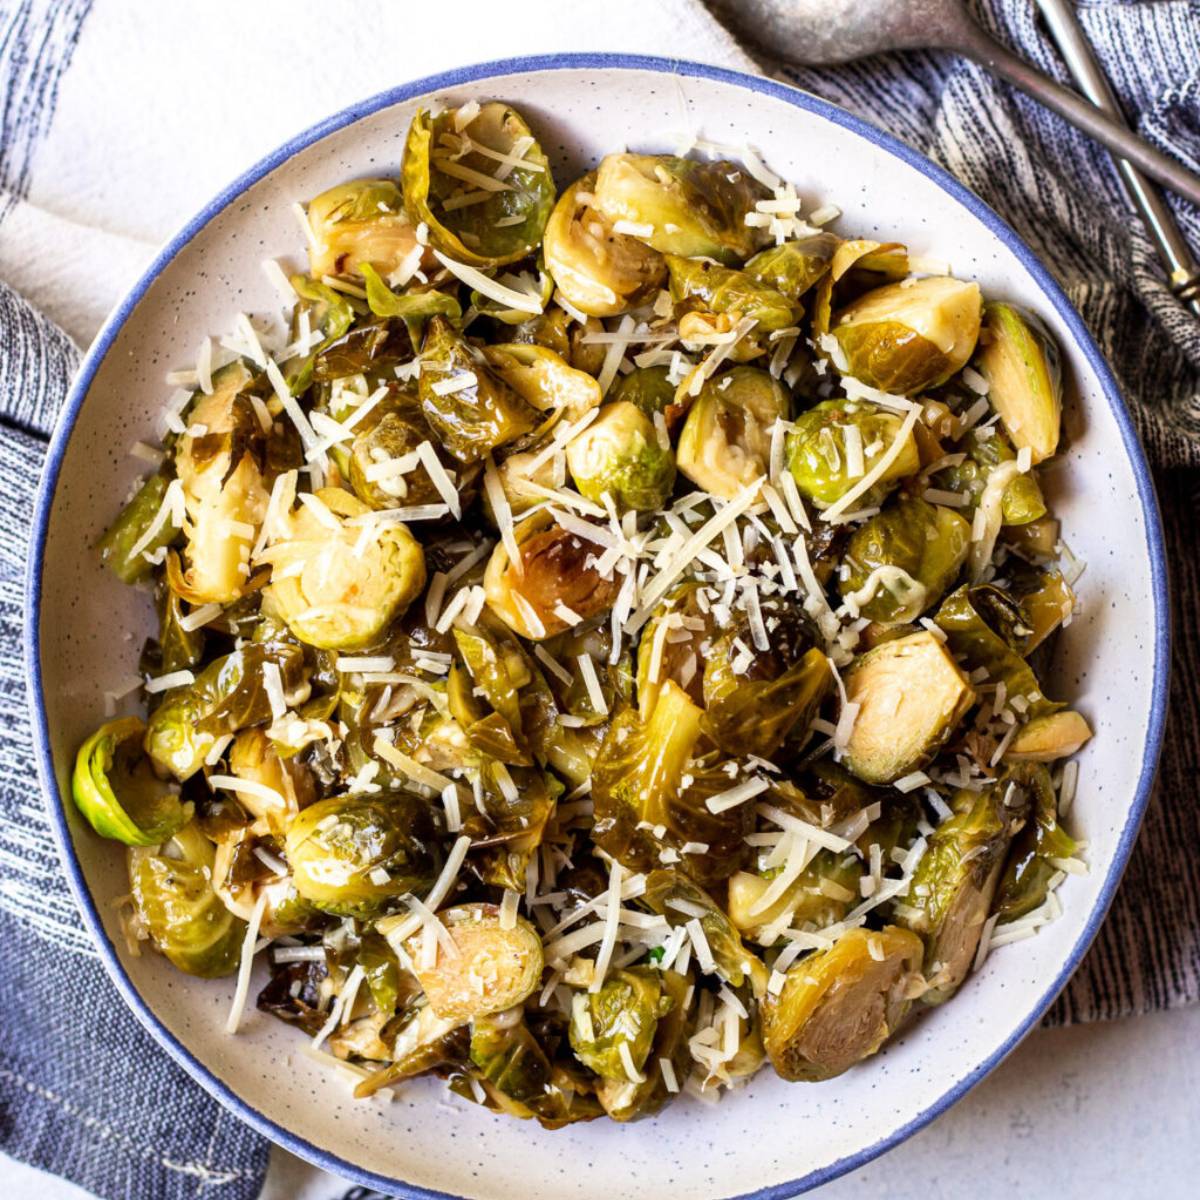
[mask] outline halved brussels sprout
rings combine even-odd
[[[746,225],[745,218],[769,193],[739,165],[726,161],[702,162],[666,155],[653,156],[624,153],[609,155],[602,160],[597,172],[594,206],[612,222],[624,222],[635,228],[626,231],[662,253],[691,257],[708,257],[730,265],[751,255],[766,239],[765,231]]]
[[[849,574],[838,578],[839,592],[861,615],[877,622],[893,624],[913,622],[947,592],[967,558],[972,526],[951,508],[933,505],[918,497],[907,495],[857,528],[847,546],[845,561]]]
[[[904,420],[897,414],[866,402],[838,399],[819,403],[797,417],[787,440],[788,466],[801,493],[821,505],[831,505],[853,486],[857,479],[870,472],[876,463],[890,448],[900,432]],[[864,506],[877,502],[894,481],[917,474],[922,467],[916,440],[908,433],[899,452],[878,481],[862,499]],[[847,450],[851,439],[856,439],[861,450],[862,472],[851,474],[852,460]]]
[[[666,261],[670,276],[670,293],[678,314],[690,311],[699,311],[720,314],[737,314],[755,319],[757,331],[768,332],[793,326],[797,318],[797,309],[788,297],[757,281],[746,271],[730,269],[707,260],[687,258],[669,254]]]
[[[887,282],[901,280],[909,273],[909,261],[906,248],[900,243],[881,243],[867,239],[840,242],[834,249],[827,272],[819,280],[811,301],[812,313],[811,317],[812,337],[818,347],[823,349],[824,337],[830,330],[835,293],[839,300],[849,301]]]
[[[155,946],[176,967],[187,974],[209,978],[227,975],[238,969],[246,924],[232,915],[218,897],[211,883],[215,849],[192,823],[176,831],[163,848],[132,847],[128,853],[130,888],[134,908]]]
[[[472,479],[476,473],[438,452],[438,443],[418,407],[402,403],[379,414],[378,419],[372,420],[374,413],[361,423],[350,449],[348,471],[350,484],[358,498],[373,509],[382,510],[402,505],[415,506],[441,503],[445,499],[431,478],[425,465],[421,462],[402,473],[387,469],[393,461],[415,455],[418,447],[427,441],[431,443],[451,480],[461,492],[467,480]]]
[[[593,376],[570,365],[558,352],[542,346],[515,342],[484,347],[484,356],[497,375],[539,412],[557,414],[573,421],[580,419],[590,410],[600,405],[602,394],[598,383]]]
[[[645,1081],[631,1084],[626,1077],[618,1081],[603,1080],[598,1087],[598,1097],[609,1117],[616,1121],[627,1122],[650,1116],[662,1109],[674,1095],[666,1086],[660,1065],[664,1061],[671,1063],[677,1082],[686,1079],[691,1067],[691,1055],[687,1040],[687,1010],[685,1006],[689,984],[688,979],[674,971],[657,972],[662,995],[659,1007],[668,1009],[658,1018],[654,1040],[644,1069]]]
[[[993,910],[1000,924],[1019,919],[1040,906],[1045,901],[1051,880],[1058,869],[1054,861],[1073,857],[1077,849],[1076,843],[1058,821],[1058,799],[1047,767],[1038,763],[1028,763],[1006,770],[1005,779],[1015,781],[1030,793],[1031,819],[1017,832],[1008,855],[1008,861],[997,889]]]
[[[819,929],[841,920],[859,896],[859,881],[864,873],[861,861],[853,855],[821,851],[781,896],[766,905],[762,904],[778,869],[763,873],[740,871],[730,877],[727,907],[729,917],[738,930],[751,940],[771,945],[777,940],[780,923],[786,918],[789,927],[812,926]]]
[[[767,996],[762,1005],[764,1047],[777,1073],[788,1081],[820,1081],[833,1078],[877,1051],[902,1022],[910,1006],[910,993],[919,982],[923,948],[919,937],[906,930],[891,925],[876,933],[856,927],[842,934],[831,948],[804,957],[789,969],[781,993]]]
[[[971,429],[960,447],[967,457],[962,463],[945,468],[937,474],[938,487],[966,494],[969,501],[968,511],[978,505],[984,493],[990,474],[999,464],[1016,460],[1016,453],[1004,435],[992,427]],[[1030,473],[1020,473],[1008,483],[1001,498],[1001,517],[1004,525],[1015,526],[1037,521],[1046,514],[1046,505],[1037,479]]]
[[[457,108],[433,115],[426,109],[418,110],[407,135],[401,172],[405,209],[412,219],[426,223],[431,243],[452,258],[477,267],[497,267],[523,259],[538,249],[555,200],[555,186],[548,161],[520,113],[500,101],[486,102],[460,129]]]
[[[838,313],[832,329],[848,364],[848,373],[869,386],[894,394],[914,394],[943,383],[968,363],[979,339],[982,304],[979,284],[964,282],[943,275],[919,279],[913,285],[890,284],[867,293]]]
[[[768,372],[753,367],[738,366],[706,380],[688,415],[676,449],[679,472],[710,494],[727,499],[735,498],[744,488],[767,473],[772,429],[777,420],[786,420],[789,414],[788,394]]]
[[[362,528],[349,522],[372,512],[369,507],[355,496],[339,488],[324,488],[315,495],[329,517],[304,504],[286,517],[282,536],[260,557],[272,565],[272,582],[263,590],[264,600],[303,643],[325,649],[350,650],[371,646],[424,588],[427,576],[422,548],[402,522],[387,522],[365,536]]]
[[[135,716],[108,722],[82,744],[76,757],[71,786],[73,801],[97,833],[130,846],[156,845],[169,839],[192,818],[193,804],[181,801],[178,786],[158,779],[141,747],[146,725]]]
[[[1005,754],[1006,759],[1015,761],[1048,762],[1074,755],[1092,736],[1092,731],[1086,719],[1077,711],[1067,710],[1031,719],[1014,737]]]
[[[944,644],[929,631],[922,632],[887,642],[856,658],[845,679],[847,700],[860,706],[845,749],[845,764],[855,776],[869,783],[887,784],[920,768],[946,742],[974,702],[976,694]]]
[[[620,1083],[639,1083],[656,1035],[658,1019],[670,1011],[671,999],[664,995],[658,973],[648,968],[633,967],[611,971],[597,993],[575,993],[569,1035],[570,1044],[577,1058],[587,1067],[605,1079]],[[635,1074],[630,1076],[628,1062]]]
[[[512,515],[519,516],[531,508],[544,503],[547,497],[535,488],[562,489],[566,482],[566,464],[564,455],[556,454],[544,457],[537,448],[509,454],[497,464],[497,474]],[[494,526],[498,522],[489,496],[485,490],[482,497],[484,512]]]
[[[780,293],[795,303],[830,271],[833,256],[841,240],[831,233],[823,232],[766,248],[746,262],[744,271],[758,282]]]
[[[503,541],[497,544],[488,563],[483,582],[489,608],[521,637],[536,640],[553,636],[571,627],[572,622],[560,613],[562,605],[584,620],[610,609],[619,589],[622,577],[603,578],[593,564],[598,548],[596,544],[558,526],[551,515],[542,509],[516,526],[515,537],[521,556],[519,565],[512,562]]]
[[[428,323],[422,349],[420,397],[424,415],[447,451],[464,464],[480,461],[495,449],[534,430],[540,422],[539,414],[522,395],[489,366],[486,359],[457,333],[449,321],[439,315]]]
[[[114,522],[99,541],[98,546],[103,560],[123,583],[133,584],[149,577],[154,567],[146,556],[174,543],[181,531],[169,512],[161,528],[135,556],[130,553],[142,540],[151,527],[163,505],[171,480],[160,472],[148,478],[123,508]]]
[[[1057,448],[1061,431],[1062,381],[1061,356],[1056,342],[1044,323],[1032,313],[1012,305],[995,302],[988,304],[984,312],[984,332],[975,365],[990,385],[988,398],[1018,448],[1029,448],[1034,465],[1052,456]]]
[[[565,457],[573,479],[581,495],[600,503],[607,492],[619,511],[657,511],[664,506],[674,487],[676,466],[672,449],[661,446],[652,420],[632,403],[621,401],[603,406],[597,418],[568,444]]]
[[[818,637],[811,619],[799,608],[765,600],[762,613],[764,620],[774,622],[768,651],[755,652],[749,664],[740,663],[735,640],[749,647],[753,640],[747,620],[739,620],[714,643],[705,663],[703,684],[707,731],[726,753],[771,759],[793,729],[804,729],[815,715],[831,684],[832,674],[827,656],[814,645]]]
[[[199,770],[217,738],[270,719],[272,713],[263,678],[263,666],[270,661],[279,667],[285,697],[305,694],[304,656],[298,647],[253,643],[211,662],[191,684],[171,689],[148,719],[144,747],[157,766],[182,782]]]
[[[498,906],[472,902],[443,910],[438,916],[458,950],[455,955],[440,947],[434,967],[422,967],[418,933],[406,945],[431,1008],[442,1018],[468,1021],[507,1010],[524,1002],[538,987],[545,962],[540,936],[530,923],[518,915],[512,928],[501,928]]]
[[[955,815],[941,823],[929,838],[929,843],[917,867],[902,906],[896,910],[896,921],[922,936],[925,944],[924,971],[931,988],[922,997],[927,1004],[942,1003],[957,990],[971,967],[1014,832],[1023,820],[1029,804],[1025,796],[1003,780],[980,792],[959,791],[950,803]]]
[[[270,482],[263,472],[263,431],[248,398],[242,394],[253,378],[240,360],[221,369],[214,377],[212,395],[198,395],[189,411],[189,433],[182,436],[176,453],[176,467],[182,486],[189,524],[183,595],[193,603],[227,603],[239,597],[249,575],[249,556],[268,503]]]
[[[367,263],[385,275],[395,271],[412,256],[418,244],[413,224],[405,214],[401,190],[394,181],[386,179],[363,179],[340,184],[320,194],[308,203],[307,212],[315,243],[309,246],[310,271],[314,277],[356,273],[361,263]]]
[[[1024,654],[1029,655],[1048,638],[1074,611],[1076,604],[1075,594],[1057,567],[1038,568],[1011,561],[1005,567],[1011,579],[1011,591],[1027,621],[1030,632],[1023,646]]]
[[[228,751],[229,770],[237,777],[267,787],[281,799],[276,800],[245,792],[239,798],[239,804],[255,818],[257,832],[265,831],[278,838],[283,837],[290,822],[298,812],[315,798],[315,787],[309,767],[292,755],[282,759],[279,749],[262,727],[256,726],[238,733]]]
[[[668,368],[662,365],[635,369],[624,375],[618,376],[610,388],[607,398],[612,402],[630,402],[652,419],[657,413],[662,413],[669,432],[673,433],[684,413],[684,408],[676,403],[677,386],[670,382]]]
[[[409,793],[389,792],[373,795],[332,796],[307,807],[292,822],[286,834],[286,852],[297,892],[322,910],[335,915],[368,918],[378,914],[388,900],[429,886],[437,875],[438,863],[435,850],[435,828],[428,803]]]
[[[597,174],[594,170],[575,182],[559,198],[546,226],[543,247],[547,267],[559,289],[573,307],[588,315],[603,317],[618,315],[650,299],[667,275],[663,257],[644,242],[613,230],[611,221],[594,205]]]
[[[323,383],[358,375],[387,384],[390,390],[396,386],[390,376],[396,364],[412,358],[415,351],[413,341],[404,322],[393,320],[371,320],[358,323],[328,338],[312,358],[311,376],[313,380]],[[293,392],[298,395],[305,385],[302,380],[293,387]],[[326,289],[335,299],[342,294]]]

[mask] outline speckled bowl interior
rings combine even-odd
[[[1165,586],[1155,509],[1144,463],[1111,378],[1072,310],[1031,255],[988,209],[924,160],[836,109],[781,85],[686,63],[587,56],[494,64],[415,84],[360,105],[296,139],[227,190],[172,242],[109,322],[88,356],[54,443],[37,522],[30,586],[29,658],[47,800],[84,913],[117,984],[139,1017],[198,1080],[253,1124],[302,1155],[388,1191],[511,1200],[535,1196],[606,1200],[792,1194],[858,1164],[922,1125],[987,1072],[1033,1023],[1066,980],[1102,918],[1138,827],[1161,731],[1166,665]],[[1085,607],[1062,638],[1050,689],[1086,712],[1098,734],[1083,754],[1074,825],[1088,843],[1089,875],[1069,878],[1061,891],[1066,915],[1033,939],[998,950],[951,1004],[927,1014],[873,1060],[824,1085],[786,1085],[768,1071],[715,1107],[682,1101],[657,1118],[627,1127],[601,1121],[551,1133],[445,1097],[438,1081],[406,1085],[393,1103],[353,1101],[345,1082],[300,1054],[297,1032],[251,1009],[237,1038],[222,1032],[234,983],[183,977],[156,955],[128,956],[110,902],[127,890],[122,852],[89,832],[64,796],[74,749],[103,717],[103,694],[129,675],[153,616],[147,594],[125,588],[103,569],[91,546],[124,498],[137,465],[126,456],[134,439],[154,440],[154,417],[169,393],[163,372],[192,362],[200,335],[228,330],[237,311],[264,312],[279,305],[258,264],[267,255],[300,266],[304,247],[290,205],[349,177],[397,171],[406,128],[417,105],[435,97],[453,103],[499,96],[521,107],[565,183],[613,148],[668,149],[680,127],[729,144],[751,143],[813,203],[831,200],[843,209],[839,231],[899,241],[979,281],[987,294],[1025,303],[1046,318],[1064,348],[1069,377],[1066,453],[1049,474],[1052,501],[1075,553],[1089,563],[1080,585]]]

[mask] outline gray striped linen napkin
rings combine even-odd
[[[1173,572],[1176,683],[1159,785],[1125,881],[1093,950],[1046,1020],[1053,1024],[1105,1019],[1200,1001],[1200,887],[1192,848],[1200,842],[1200,809],[1195,802],[1200,741],[1200,702],[1187,684],[1197,678],[1200,637],[1200,575],[1192,553],[1200,487],[1200,325],[1169,296],[1150,244],[1126,212],[1105,154],[1052,116],[997,84],[976,67],[945,57],[913,53],[816,73],[771,62],[763,66],[886,127],[947,167],[1005,216],[1049,265],[1083,315],[1116,372],[1155,467]],[[45,820],[33,765],[20,653],[23,575],[33,493],[44,447],[78,355],[68,338],[0,283],[0,633],[0,1012],[0,1149],[108,1198],[247,1200],[261,1191],[268,1145],[210,1099],[143,1032],[108,981],[73,908]],[[1200,0],[1089,0],[1080,14],[1141,133],[1200,169]],[[979,7],[986,23],[1048,73],[1066,78],[1026,0],[988,0]],[[1200,245],[1200,212],[1181,204],[1177,214],[1194,244]]]

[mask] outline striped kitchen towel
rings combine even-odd
[[[26,296],[0,284],[0,711],[0,1073],[0,1150],[76,1181],[98,1196],[246,1200],[258,1194],[267,1162],[267,1145],[209,1099],[140,1029],[106,979],[74,911],[44,820],[33,766],[19,652],[26,529],[41,454],[77,355],[71,340],[42,314],[85,341],[159,239],[230,177],[299,126],[399,80],[470,60],[572,48],[675,53],[749,70],[751,62],[695,0],[605,0],[603,26],[580,33],[571,7],[554,0],[524,0],[521,21],[488,0],[459,0],[458,41],[446,40],[436,8],[359,0],[338,54],[355,72],[312,71],[311,23],[323,20],[324,0],[212,0],[200,9],[182,0],[135,7],[87,0],[0,0],[0,276]],[[1104,152],[973,66],[944,56],[911,53],[819,72],[769,62],[761,65],[868,118],[937,159],[992,204],[1051,266],[1113,364],[1155,465],[1174,572],[1176,684],[1159,788],[1124,884],[1097,944],[1048,1019],[1058,1023],[1118,1016],[1200,1001],[1200,889],[1192,848],[1200,842],[1200,704],[1192,684],[1200,672],[1200,579],[1193,546],[1200,475],[1200,325],[1169,296],[1151,246],[1126,212]],[[1140,131],[1200,169],[1200,3],[1196,0],[1086,0],[1080,14]],[[998,34],[1045,70],[1065,78],[1027,0],[983,0],[979,14]],[[254,72],[229,73],[224,56],[234,36],[242,47],[258,48]],[[1180,204],[1179,216],[1194,244],[1200,245],[1200,213]]]

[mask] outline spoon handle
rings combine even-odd
[[[1076,93],[1057,84],[1015,55],[972,22],[962,33],[961,40],[956,39],[955,49],[1024,91],[1087,133],[1121,158],[1132,163],[1147,175],[1200,206],[1200,178],[1176,160],[1156,149]]]

